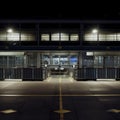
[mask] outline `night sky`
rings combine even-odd
[[[94,19],[92,20],[101,19],[115,19],[119,20],[120,18],[120,10],[119,3],[117,3],[114,1],[108,1],[108,2],[104,0],[103,2],[101,1],[95,0],[97,1],[91,1],[87,0],[87,1],[84,0],[84,2],[79,0],[78,1],[74,0],[63,0],[65,1],[60,0],[52,1],[53,0],[45,1],[39,0],[35,1],[31,0],[33,1],[21,1],[18,0],[14,1],[6,1],[0,5],[0,19],[78,19],[82,20]]]

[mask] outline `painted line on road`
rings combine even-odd
[[[63,105],[62,92],[62,85],[61,87],[62,80],[60,76],[59,79],[59,109],[54,111],[55,112],[60,114],[60,120],[64,120],[64,114],[70,112],[69,110],[63,109]]]
[[[21,96],[26,97],[26,96],[29,97],[38,97],[36,96],[41,97],[56,97],[61,95],[59,94],[55,95],[53,94],[49,95],[51,94],[0,94],[0,97],[5,97],[3,96],[10,97],[8,96],[13,97],[20,97],[18,96],[23,97]],[[102,96],[111,97],[115,97],[116,96],[117,97],[118,96],[119,98],[120,94],[72,94],[74,95],[68,94],[62,94],[63,97],[74,97],[75,95],[75,97],[79,96],[80,97],[84,97],[89,96],[87,97],[91,96],[89,97]]]

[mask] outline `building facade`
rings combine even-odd
[[[1,20],[0,23],[0,80],[10,79],[35,80],[43,80],[50,76],[55,75],[67,75],[74,78],[76,80],[87,80],[108,79],[114,79],[119,80],[120,76],[120,21],[95,21],[93,20],[89,21],[83,20],[85,21],[75,20]]]

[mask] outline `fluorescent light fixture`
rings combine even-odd
[[[0,52],[0,56],[15,56],[16,55],[17,56],[24,55],[24,52]]]
[[[47,67],[47,64],[45,64],[45,67]]]
[[[93,52],[86,52],[86,55],[89,56],[93,56]]]

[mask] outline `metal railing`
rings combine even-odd
[[[48,74],[47,76],[47,69],[41,68],[0,68],[0,80],[9,79],[22,79],[24,81],[32,81],[30,80],[35,81],[36,80],[41,81],[47,78]]]
[[[80,69],[75,69],[73,75],[74,79],[79,80],[89,80],[104,79],[114,79],[119,80],[120,78],[120,68],[78,68]]]

